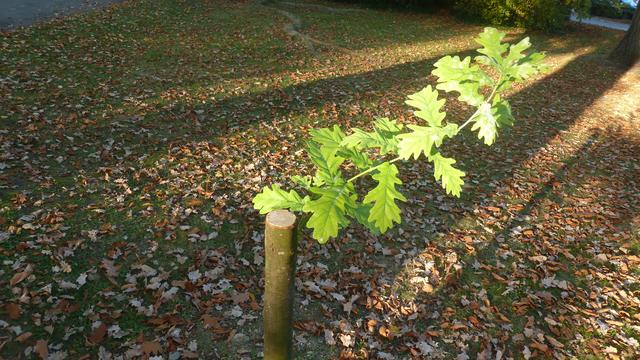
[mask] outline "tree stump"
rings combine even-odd
[[[266,218],[265,241],[265,272],[264,317],[264,360],[287,360],[292,358],[292,327],[293,289],[295,274],[296,250],[297,244],[296,217],[290,211],[278,210],[269,213]]]

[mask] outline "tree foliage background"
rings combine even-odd
[[[340,2],[359,2],[374,6],[395,6],[421,8],[436,7],[448,7],[453,9],[457,15],[467,18],[481,19],[495,25],[513,25],[535,29],[552,30],[561,28],[570,15],[571,9],[586,17],[591,7],[591,0],[456,0],[452,1],[436,0],[336,0]]]
[[[634,10],[631,5],[621,0],[591,0],[591,15],[607,17],[612,18],[617,18],[632,19]]]
[[[469,17],[473,17],[482,19],[496,25],[514,25],[529,28],[551,30],[561,28],[569,16],[572,9],[582,16],[588,15],[591,4],[591,0],[455,0],[454,7],[457,13]]]

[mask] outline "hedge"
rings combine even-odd
[[[494,25],[517,26],[528,28],[548,30],[554,30],[562,27],[568,19],[572,9],[581,14],[587,14],[591,5],[591,0],[454,0],[450,1],[438,0],[334,0],[341,2],[358,2],[373,6],[392,6],[421,8],[444,6],[452,8],[456,14],[466,18],[478,19]]]

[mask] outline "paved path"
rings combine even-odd
[[[596,17],[579,20],[574,13],[572,14],[571,19],[573,21],[607,28],[612,29],[624,31],[628,31],[630,24],[623,23],[610,20],[603,18]]]
[[[21,26],[30,25],[38,21],[50,19],[58,16],[62,16],[84,11],[88,11],[110,4],[119,2],[123,0],[0,0],[0,29],[9,29]]]

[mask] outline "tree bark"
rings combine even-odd
[[[610,59],[626,67],[632,67],[640,58],[640,3],[636,6],[636,10],[633,17],[631,26],[630,27],[621,41],[610,55]]]

